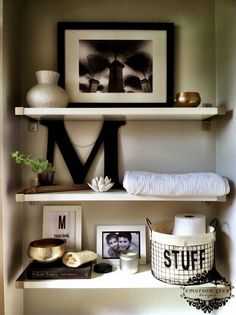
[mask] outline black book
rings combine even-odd
[[[61,260],[60,260],[50,263],[41,263],[34,261],[33,262],[29,264],[24,273],[26,275],[27,279],[64,279],[86,279],[91,278],[92,263],[90,262],[84,264],[76,268],[68,267],[63,264]]]

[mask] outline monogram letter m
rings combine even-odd
[[[120,188],[121,184],[119,183],[118,168],[118,128],[127,123],[124,121],[104,121],[102,128],[94,145],[91,151],[89,156],[84,165],[83,166],[69,138],[64,125],[64,121],[41,121],[41,124],[45,125],[48,129],[48,135],[47,158],[49,161],[53,163],[54,155],[54,151],[55,143],[57,143],[59,149],[64,159],[70,173],[72,177],[74,184],[79,184],[84,183],[86,175],[102,143],[104,143],[104,176],[108,176],[115,183],[113,187],[116,188]]]

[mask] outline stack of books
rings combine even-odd
[[[21,276],[21,281],[23,277],[25,281],[26,280],[37,279],[39,280],[46,279],[87,279],[91,278],[92,264],[92,262],[89,262],[82,265],[76,268],[74,268],[68,267],[63,264],[61,260],[57,260],[57,261],[50,263],[41,263],[34,261],[29,264]]]

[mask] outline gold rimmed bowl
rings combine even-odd
[[[65,241],[61,239],[51,238],[45,238],[43,239],[31,241],[28,247],[28,256],[34,260],[43,263],[49,263],[55,261],[59,259],[64,255],[65,251],[65,244],[64,246]]]
[[[179,92],[181,93],[177,93],[175,98],[174,103],[175,107],[196,107],[200,104],[201,100],[200,95],[198,92]]]

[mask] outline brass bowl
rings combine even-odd
[[[63,256],[65,252],[64,240],[60,239],[52,238],[47,238],[43,239],[37,240],[30,242],[30,243],[28,247],[28,256],[34,260],[39,262],[46,263],[52,262],[57,260]]]
[[[201,100],[200,95],[198,92],[179,92],[181,93],[177,93],[174,101],[175,103],[174,105],[177,107],[196,107],[200,104]]]

